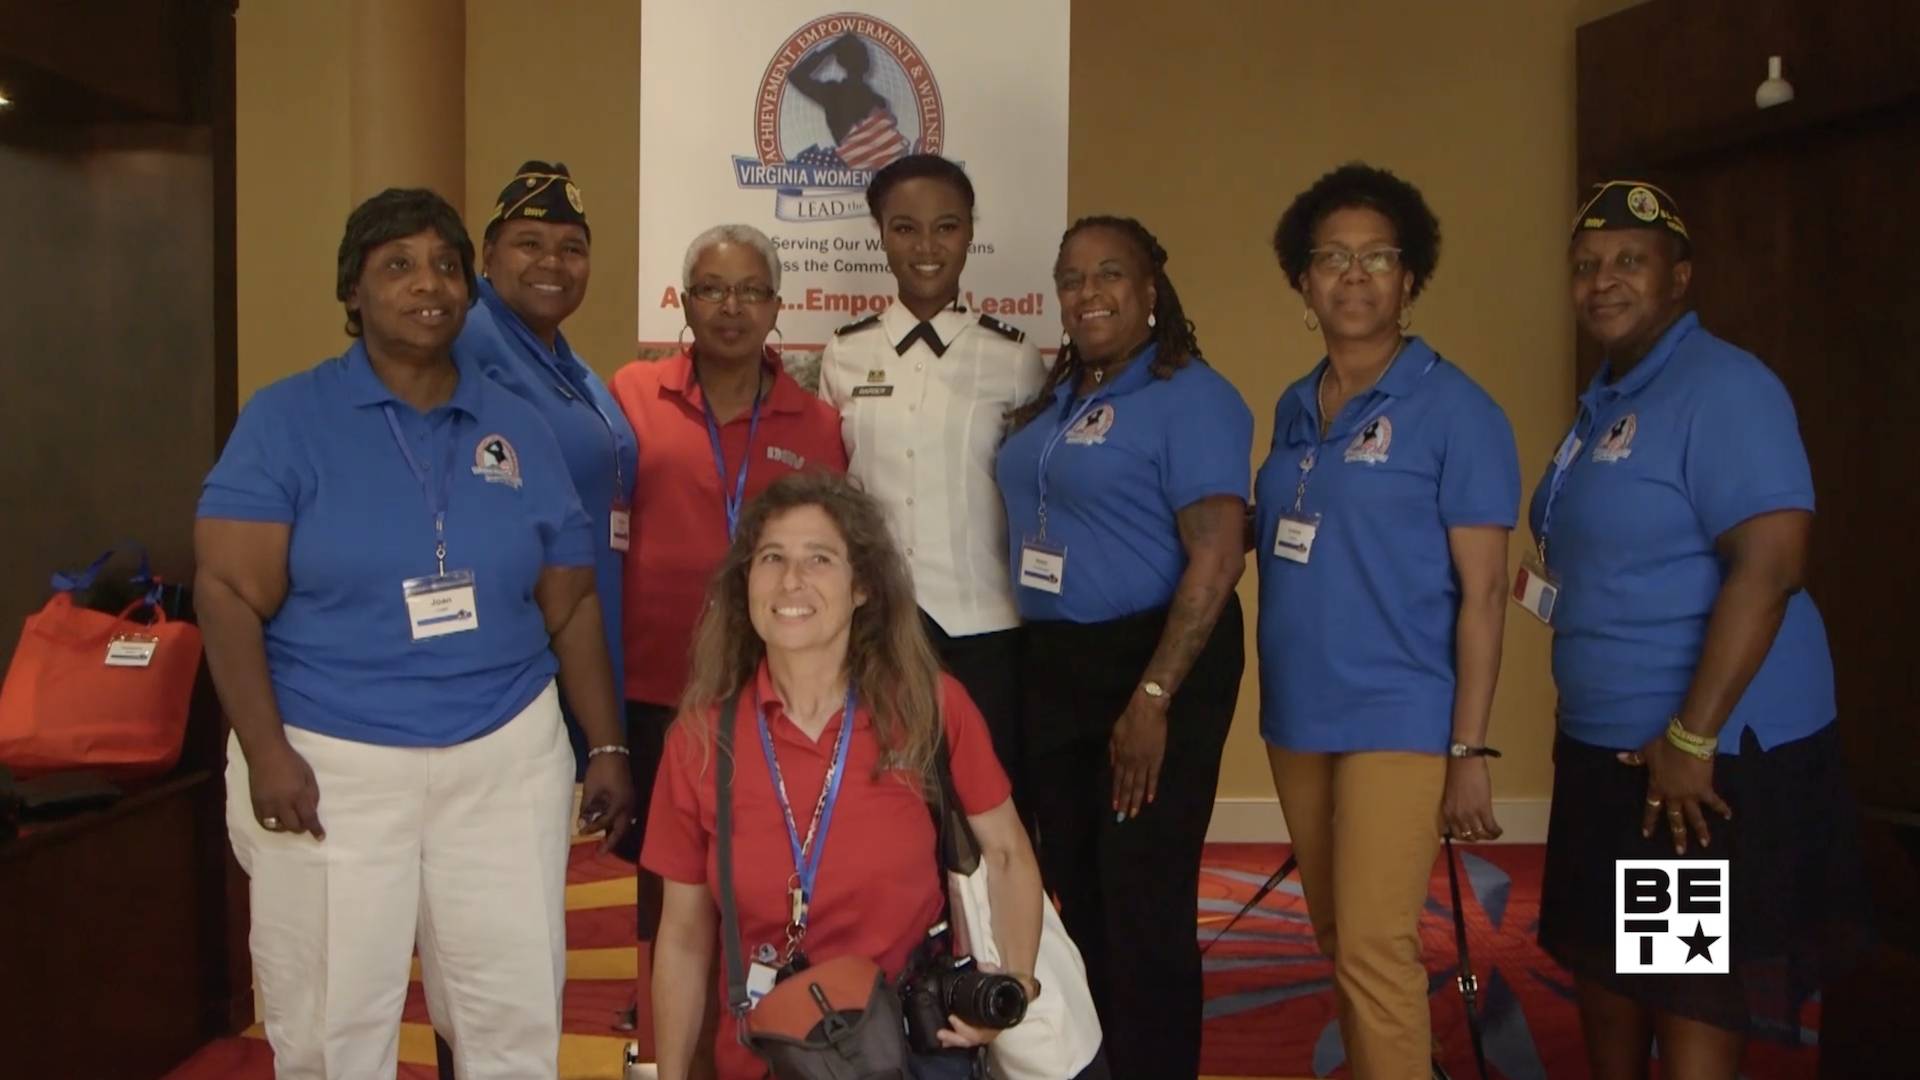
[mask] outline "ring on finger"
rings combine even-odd
[[[1645,801],[1647,806],[1657,808],[1664,805],[1664,799],[1656,797],[1648,797]]]
[[[270,831],[278,831],[281,826],[280,819],[276,816],[268,815],[260,819],[260,823],[265,830]]]

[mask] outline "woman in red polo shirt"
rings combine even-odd
[[[666,881],[652,983],[660,1078],[685,1078],[700,1032],[720,923],[716,897],[714,729],[722,703],[738,695],[734,724],[734,887],[743,955],[778,967],[788,961],[789,883],[797,878],[810,896],[797,950],[814,964],[847,955],[869,958],[895,978],[944,908],[944,878],[936,859],[934,826],[923,796],[939,738],[946,739],[955,789],[989,864],[996,941],[1009,969],[1035,995],[1031,974],[1041,924],[1039,871],[980,713],[957,681],[941,672],[920,622],[908,568],[890,537],[880,505],[838,476],[815,474],[783,478],[748,508],[710,592],[697,634],[691,678],[657,778],[641,863]],[[724,1016],[714,1042],[720,1080],[755,1080],[766,1067],[736,1040],[732,1016]],[[992,1035],[951,1019],[940,1040],[949,1047],[977,1045]],[[942,1075],[940,1063],[916,1061],[915,1075]]]
[[[750,225],[723,225],[704,231],[690,243],[683,265],[682,302],[692,342],[673,357],[629,364],[611,379],[610,389],[639,441],[632,533],[624,571],[623,640],[627,721],[636,817],[623,857],[635,859],[666,729],[686,680],[690,645],[706,582],[722,561],[741,507],[781,476],[812,468],[844,473],[847,462],[837,414],[786,374],[777,351],[766,346],[780,313],[780,261],[771,240]],[[659,917],[660,879],[642,870],[638,890],[638,939],[651,942]]]

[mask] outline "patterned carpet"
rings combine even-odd
[[[1289,879],[1212,949],[1206,959],[1206,1020],[1203,1071],[1210,1077],[1347,1077],[1330,986],[1330,965],[1316,953],[1297,881]],[[1543,849],[1532,844],[1460,851],[1471,954],[1480,982],[1487,1055],[1493,1075],[1511,1080],[1586,1076],[1570,981],[1534,944]],[[626,1004],[635,968],[632,866],[595,855],[584,845],[574,848],[568,888],[569,967],[561,1066],[563,1080],[618,1080],[624,1035],[610,1029],[611,1017]],[[1421,928],[1429,970],[1435,1029],[1445,1067],[1458,1080],[1475,1075],[1462,1000],[1454,985],[1456,958],[1444,864],[1437,863]],[[1209,845],[1202,884],[1199,938],[1208,942],[1285,857],[1285,847],[1275,845]],[[166,1080],[271,1080],[271,1055],[258,1026],[239,1037],[216,1040]],[[1813,1076],[1817,1003],[1798,1047],[1762,1042],[1749,1050],[1744,1075],[1751,1080]],[[433,1080],[433,1037],[416,980],[403,1016],[399,1080]]]

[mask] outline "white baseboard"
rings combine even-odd
[[[1285,843],[1289,837],[1277,800],[1271,798],[1223,797],[1216,800],[1207,838],[1210,843]],[[1547,798],[1494,800],[1495,816],[1504,830],[1498,843],[1545,843],[1550,802]]]

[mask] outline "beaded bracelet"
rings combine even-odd
[[[586,756],[589,760],[606,753],[616,753],[630,756],[630,749],[623,745],[610,744],[591,748]]]

